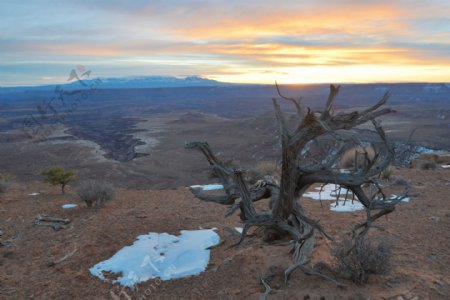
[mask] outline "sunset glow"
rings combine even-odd
[[[8,0],[0,2],[0,86],[53,83],[63,80],[74,65],[81,64],[90,68],[95,76],[167,75],[180,76],[196,75],[227,82],[258,83],[272,83],[276,80],[282,83],[397,82],[450,82],[450,1],[444,1],[276,1],[145,1],[141,0],[129,1],[70,1],[39,0],[23,2]]]

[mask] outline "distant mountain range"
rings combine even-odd
[[[111,98],[129,89],[137,90],[133,92],[138,94],[140,89],[150,89],[154,91],[145,91],[146,95],[153,93],[170,93],[170,98],[183,99],[184,95],[200,99],[207,97],[208,103],[212,102],[214,97],[224,98],[222,97],[243,98],[239,102],[247,101],[249,97],[261,99],[267,97],[275,97],[276,93],[273,84],[266,85],[225,83],[196,76],[190,76],[183,78],[168,76],[134,76],[130,77],[101,77],[84,80],[82,85],[76,78],[65,84],[44,85],[40,86],[0,87],[0,103],[13,99],[16,101],[36,98],[35,92],[53,94],[64,90],[71,91],[96,87],[100,90],[112,92],[107,96]],[[362,105],[366,101],[379,97],[388,90],[392,93],[390,103],[411,103],[415,102],[436,103],[448,103],[450,99],[450,83],[372,83],[370,84],[343,84],[344,88],[340,94],[340,98],[345,100],[346,105]],[[297,85],[283,85],[283,93],[293,96],[301,95],[313,104],[328,96],[329,85],[325,84]],[[179,89],[184,88],[183,95],[179,95]],[[166,91],[157,91],[162,88]]]
[[[101,89],[129,89],[152,88],[164,88],[187,87],[205,87],[216,86],[233,85],[229,83],[224,83],[196,76],[190,76],[183,78],[168,76],[133,76],[131,77],[100,77],[83,81],[84,85],[83,85],[75,79],[71,83],[50,85],[32,86],[4,87],[0,87],[1,90],[48,90],[53,89],[57,86],[61,86],[67,89],[75,89],[83,88],[83,86],[89,86],[92,84],[98,85]]]
[[[152,88],[175,87],[191,87],[214,86],[219,86],[226,85],[226,83],[222,83],[217,81],[203,78],[196,76],[191,76],[183,78],[172,77],[168,76],[132,76],[134,77],[110,78],[99,78],[101,81],[101,87],[104,88]],[[80,85],[77,83],[73,83],[73,85]]]

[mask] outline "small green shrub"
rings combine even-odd
[[[42,175],[46,177],[45,180],[47,182],[54,185],[61,185],[61,190],[64,195],[65,192],[65,186],[70,182],[76,179],[77,178],[75,172],[71,170],[67,171],[66,171],[62,168],[58,166],[55,166],[51,168],[43,171],[42,170]]]
[[[98,207],[102,205],[106,202],[114,198],[115,193],[115,189],[112,184],[103,181],[93,180],[87,180],[82,182],[77,186],[75,190],[81,200],[85,202],[88,207]]]
[[[12,177],[6,174],[1,174],[0,172],[0,193],[5,193],[9,190],[10,186],[10,184]]]
[[[355,247],[351,239],[347,238],[333,248],[332,253],[336,262],[336,272],[342,277],[351,279],[355,283],[359,285],[367,283],[370,274],[386,274],[390,267],[391,252],[392,246],[389,242],[383,241],[375,243],[361,239],[357,239]]]
[[[381,179],[388,180],[390,180],[393,174],[393,168],[389,166],[385,168],[380,174]]]
[[[13,177],[11,175],[5,174],[0,173],[0,180],[2,180],[6,182],[8,182],[12,181]]]
[[[10,183],[1,179],[0,180],[0,193],[5,193],[9,190],[10,186]]]

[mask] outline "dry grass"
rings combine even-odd
[[[355,283],[359,285],[367,283],[370,274],[385,274],[389,271],[391,255],[391,244],[385,241],[382,241],[375,243],[362,239],[356,241],[356,244],[353,248],[353,241],[347,238],[342,242],[334,247],[332,252],[336,262],[336,272],[342,277],[351,279]]]
[[[404,178],[405,177],[399,176],[392,176],[392,182],[394,185],[401,186],[411,186],[411,182]]]
[[[375,156],[375,152],[374,149],[365,147],[353,147],[345,152],[341,157],[340,164],[341,168],[350,169],[362,169],[368,162],[373,160]]]
[[[94,180],[88,180],[80,183],[76,188],[76,192],[82,201],[86,203],[88,207],[98,207],[104,204],[104,202],[111,200],[115,194],[115,190],[112,184],[106,182]]]
[[[433,160],[429,159],[423,159],[415,158],[417,159],[413,159],[410,163],[410,168],[424,170],[436,169],[437,165]]]
[[[253,184],[257,181],[261,179],[266,175],[272,175],[272,176],[278,173],[279,169],[276,162],[272,161],[259,161],[254,167],[249,169],[246,173],[245,179],[250,183]]]
[[[418,155],[417,159],[422,160],[428,160],[432,161],[437,164],[450,164],[450,154],[440,154],[442,155],[434,154],[423,154],[419,156]]]

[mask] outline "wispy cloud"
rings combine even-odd
[[[140,1],[101,0],[65,2],[53,0],[33,0],[25,2],[7,0],[0,3],[0,66],[0,85],[49,82],[59,75],[50,73],[69,66],[73,63],[89,65],[97,75],[108,76],[167,74],[165,75],[201,75],[227,81],[250,82],[296,81],[300,82],[435,81],[450,81],[450,3],[446,1],[369,1],[365,0],[323,1],[240,1],[232,0]]]

